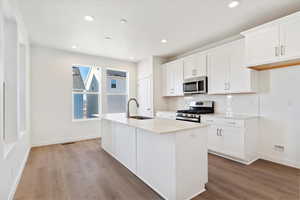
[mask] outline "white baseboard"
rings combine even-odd
[[[32,147],[46,146],[48,145],[59,144],[71,142],[75,142],[84,140],[95,139],[100,138],[100,137],[98,134],[97,136],[93,135],[91,137],[91,135],[89,136],[84,136],[69,138],[59,139],[43,141],[36,141],[31,144]]]
[[[256,157],[249,161],[247,161],[237,158],[227,155],[220,153],[210,150],[208,150],[208,153],[216,155],[230,160],[241,163],[246,165],[250,165],[251,164],[257,160],[260,158],[258,157]]]
[[[17,188],[22,176],[22,174],[26,165],[31,148],[32,147],[29,147],[25,154],[25,156],[23,160],[17,175],[17,177],[16,177],[11,190],[9,195],[8,200],[13,200],[15,193],[17,189]]]
[[[280,159],[273,156],[263,155],[265,154],[260,154],[260,158],[264,160],[270,161],[276,163],[283,165],[285,165],[291,167],[300,169],[300,162],[288,160],[286,159]]]

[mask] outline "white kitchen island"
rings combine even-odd
[[[130,118],[126,118],[125,114],[108,114],[103,116],[102,125],[102,148],[126,167],[164,198],[170,200],[183,200],[190,199],[205,191],[205,185],[208,181],[207,140],[207,126],[203,124],[165,119],[154,118],[154,119],[139,120]]]

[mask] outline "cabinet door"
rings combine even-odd
[[[168,87],[167,89],[168,85],[167,87],[168,82],[167,71],[167,65],[165,64],[163,65],[161,65],[161,69],[162,77],[161,75],[162,81],[161,79],[162,87],[161,85],[162,89],[163,96],[168,96]]]
[[[207,74],[207,57],[206,53],[201,52],[199,53],[188,56],[183,59],[184,65],[184,79],[188,79],[190,78],[202,76],[206,76]]]
[[[173,72],[173,85],[174,91],[173,95],[176,96],[183,96],[183,61],[181,60],[179,60],[175,62],[174,61],[173,66],[171,71]]]
[[[168,134],[162,135],[153,133],[139,129],[137,129],[137,176],[153,188],[160,192],[163,197],[167,199],[176,199],[171,195],[174,190],[175,176],[175,134]]]
[[[221,135],[219,135],[219,128],[215,126],[210,126],[208,129],[208,149],[213,151],[222,153],[223,139]]]
[[[288,58],[293,57],[291,58],[295,57],[299,58],[300,56],[300,36],[299,38],[300,32],[300,17],[296,17],[294,18],[281,24],[280,28],[281,32],[281,52],[282,56]]]
[[[184,65],[184,79],[188,79],[194,77],[194,74],[193,73],[195,68],[196,62],[195,55],[192,55],[188,56],[183,59]]]
[[[194,72],[195,76],[199,77],[200,76],[207,76],[207,55],[206,51],[205,53],[203,52],[199,52],[201,53],[197,53],[195,57],[196,61],[196,66],[195,64]]]
[[[166,67],[166,94],[168,96],[173,96],[174,94],[175,89],[174,88],[174,75],[173,64],[171,63],[172,64],[167,64]]]
[[[103,149],[107,152],[113,155],[114,154],[113,149],[113,145],[112,140],[113,138],[112,133],[113,133],[112,129],[111,122],[107,120],[102,120],[101,123],[101,144]]]
[[[125,166],[130,170],[133,172],[136,172],[136,130],[135,128],[116,123],[113,124],[114,128],[114,135],[113,140],[114,138],[115,153],[115,157]]]
[[[223,144],[222,153],[238,158],[244,159],[245,158],[244,151],[244,129],[239,128],[223,127],[222,126],[220,133],[222,135],[223,139]]]
[[[138,81],[138,100],[140,105],[139,106],[138,111],[139,115],[153,117],[153,98],[152,79],[151,77],[147,77]]]
[[[230,63],[230,58],[228,50],[225,45],[224,46],[212,50],[209,54],[208,57],[208,93],[211,94],[223,94],[228,92],[228,78]]]
[[[230,93],[254,92],[251,87],[251,69],[247,68],[245,64],[245,40],[243,39],[231,43],[230,52],[230,75],[229,87]]]
[[[249,35],[246,35],[246,50],[247,62],[247,66],[252,66],[262,64],[270,63],[276,61],[279,57],[279,25],[275,24],[276,25],[271,25],[260,29],[252,33],[249,33]]]

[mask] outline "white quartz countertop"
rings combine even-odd
[[[229,115],[225,114],[207,114],[202,116],[206,117],[205,116],[209,117],[218,118],[227,119],[242,120],[246,120],[250,119],[259,118],[259,116],[250,115],[240,114],[233,114]]]
[[[160,134],[170,133],[175,132],[198,128],[207,127],[207,125],[198,123],[182,121],[168,119],[152,118],[154,119],[139,120],[130,118],[128,119],[124,113],[119,113],[115,114],[106,114],[102,116],[102,119],[111,121],[127,125],[133,127]]]

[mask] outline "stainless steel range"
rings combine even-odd
[[[188,121],[200,123],[201,121],[201,115],[205,114],[209,114],[214,113],[214,102],[212,101],[194,101],[190,103],[189,108],[188,110],[178,110],[176,113],[176,120],[179,120]]]

